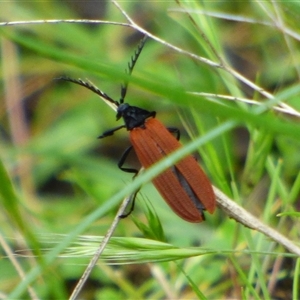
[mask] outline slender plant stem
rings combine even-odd
[[[122,203],[111,225],[103,239],[100,244],[93,257],[89,263],[80,279],[74,289],[69,299],[69,300],[73,300],[77,298],[84,285],[86,281],[90,275],[99,258],[103,252],[106,246],[113,234],[120,220],[120,216],[124,215],[126,208],[134,199],[138,191],[136,191],[136,192],[125,198]]]

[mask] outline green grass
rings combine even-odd
[[[1,26],[1,72],[0,167],[0,216],[1,254],[0,291],[12,298],[47,298],[61,299],[68,298],[112,221],[123,198],[145,183],[137,197],[134,213],[121,221],[81,294],[88,299],[157,299],[161,298],[196,299],[240,298],[271,299],[281,295],[285,298],[299,299],[299,259],[269,238],[234,221],[220,208],[212,215],[206,214],[206,221],[200,224],[188,224],[175,215],[164,202],[149,181],[166,167],[187,153],[200,152],[199,162],[215,186],[267,225],[277,230],[291,240],[297,242],[298,233],[300,176],[299,140],[300,136],[299,115],[275,112],[270,107],[284,103],[299,111],[299,38],[297,34],[297,22],[300,6],[297,2],[181,2],[144,2],[139,8],[135,2],[120,2],[123,8],[141,27],[146,28],[155,36],[188,52],[172,49],[165,44],[149,38],[132,75],[126,100],[133,105],[157,111],[157,117],[167,126],[180,127],[182,134],[183,151],[171,156],[132,181],[131,175],[119,171],[116,164],[124,149],[130,144],[125,129],[104,140],[95,139],[103,132],[120,124],[115,122],[115,113],[94,94],[76,85],[52,80],[62,75],[90,80],[114,99],[119,100],[120,83],[127,77],[124,71],[139,39],[132,41],[135,30],[114,25],[44,24]],[[72,8],[59,2],[1,3],[0,16],[5,21],[78,18]],[[109,2],[104,20],[126,22],[117,8]],[[215,94],[252,99],[265,104],[258,106],[214,97]],[[233,70],[237,70],[250,80],[248,86],[240,82]],[[17,261],[24,274],[17,270],[10,252],[16,254]],[[201,96],[185,92],[211,93]],[[190,14],[177,10],[187,8]],[[277,28],[271,19],[277,20]]]

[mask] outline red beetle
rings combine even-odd
[[[114,134],[114,132],[125,127],[129,132],[132,145],[125,151],[118,164],[119,168],[124,171],[137,174],[138,170],[130,168],[125,168],[123,165],[131,149],[134,149],[141,164],[146,169],[167,155],[182,147],[178,140],[180,134],[178,129],[168,129],[159,121],[155,117],[157,112],[153,111],[149,111],[124,103],[124,99],[126,95],[128,83],[126,82],[121,89],[121,96],[120,101],[115,101],[106,94],[90,83],[65,77],[61,79],[79,84],[91,90],[101,97],[106,102],[116,108],[117,112],[117,120],[123,118],[124,124],[103,133],[99,138],[103,138]],[[169,168],[153,179],[153,183],[164,199],[176,214],[183,219],[190,222],[200,222],[205,220],[203,211],[214,212],[216,205],[216,201],[212,186],[209,180],[193,156],[189,155],[178,162],[173,166]],[[130,75],[146,41],[146,36],[141,41],[137,50],[128,65]],[[171,134],[177,132],[177,139]]]

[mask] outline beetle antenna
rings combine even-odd
[[[82,86],[90,90],[95,93],[99,96],[104,100],[116,105],[118,108],[119,104],[118,102],[114,100],[95,86],[95,85],[90,82],[83,81],[82,79],[73,79],[69,77],[63,76],[59,78],[55,78],[58,80],[62,80],[74,83]]]
[[[147,38],[146,34],[141,40],[137,48],[134,53],[135,54],[131,56],[131,59],[129,63],[128,64],[128,69],[125,70],[125,72],[129,75],[131,75],[133,69],[136,63],[143,48],[145,44]],[[128,85],[128,81],[127,79],[121,87],[121,94],[120,103],[123,103],[126,95]]]

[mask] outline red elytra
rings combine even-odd
[[[153,179],[153,183],[164,199],[176,214],[186,221],[193,222],[200,222],[204,220],[203,210],[213,213],[216,206],[215,196],[210,182],[205,174],[193,156],[190,155],[177,162],[174,167],[178,170],[176,173],[172,167],[168,169]],[[181,144],[177,140],[164,126],[161,122],[154,118],[151,118],[145,121],[144,127],[135,127],[130,132],[130,141],[142,165],[147,168],[158,161],[165,156],[180,148]],[[185,181],[185,185],[178,179],[178,172],[181,174]],[[187,190],[187,185],[191,188],[194,194],[192,197]],[[196,206],[195,201],[198,201],[200,208]]]

